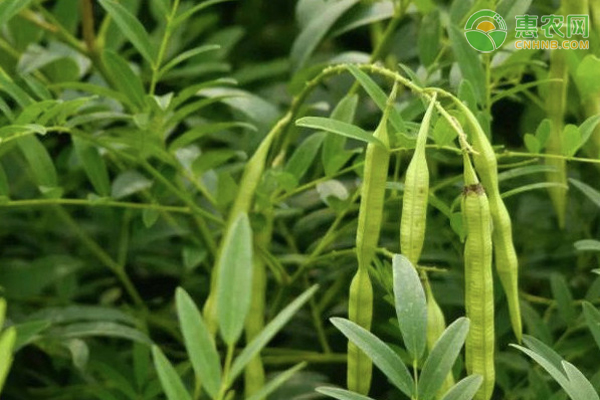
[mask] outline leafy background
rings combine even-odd
[[[544,139],[548,134],[548,101],[559,96],[549,80],[549,68],[557,64],[546,51],[502,51],[490,57],[477,55],[462,39],[461,23],[474,9],[496,8],[512,28],[517,14],[552,14],[560,5],[558,1],[327,1],[269,2],[261,0],[199,2],[182,0],[169,21],[173,4],[167,0],[138,1],[6,0],[0,3],[0,138],[1,287],[8,302],[8,320],[18,331],[15,361],[2,396],[7,399],[151,399],[163,397],[147,344],[151,341],[162,348],[189,386],[193,380],[173,305],[175,287],[182,286],[200,306],[207,299],[217,247],[245,165],[276,122],[293,106],[296,118],[308,115],[328,116],[355,83],[349,73],[332,76],[315,87],[301,104],[292,102],[326,65],[378,61],[423,86],[442,87],[458,95],[475,112],[498,148],[503,193],[515,190],[506,200],[513,220],[515,241],[520,260],[523,318],[527,332],[547,344],[580,368],[599,388],[598,351],[581,310],[582,300],[598,303],[600,282],[592,270],[598,267],[600,198],[597,135],[589,118],[597,114],[599,32],[593,31],[590,50],[565,54],[568,80],[564,121],[569,124],[562,147],[571,180],[563,229],[547,191]],[[256,190],[250,219],[255,232],[272,223],[273,238],[258,246],[268,269],[266,320],[270,319],[315,282],[321,289],[261,353],[268,373],[273,374],[305,360],[309,362],[269,399],[318,398],[314,388],[324,384],[344,386],[346,341],[327,318],[346,314],[348,285],[357,265],[353,251],[364,143],[352,140],[332,145],[330,136],[290,124],[274,143]],[[428,158],[436,197],[430,203],[423,264],[441,270],[431,274],[433,290],[449,322],[464,315],[461,234],[455,201],[460,192],[462,163],[449,128],[440,119],[434,122]],[[390,252],[397,252],[403,175],[425,105],[406,90],[399,98],[398,108],[407,125],[407,136],[396,132],[392,166],[381,241],[382,253],[372,271],[376,282],[374,333],[404,355],[392,308]],[[497,290],[497,399],[565,399],[558,386],[508,344],[514,341],[502,292]],[[356,111],[345,118],[366,130],[374,129],[381,113],[369,96],[360,91]],[[399,398],[381,373],[374,372],[373,398]],[[383,30],[393,24],[389,37],[378,53],[377,44]],[[389,93],[390,82],[373,77]],[[600,13],[591,1],[591,12]]]

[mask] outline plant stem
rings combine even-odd
[[[166,23],[164,36],[163,36],[157,57],[157,58],[152,66],[152,74],[149,92],[150,95],[154,95],[156,87],[159,77],[160,68],[165,54],[167,45],[173,29],[173,22],[175,18],[179,5],[180,0],[174,0],[172,9],[170,14],[166,18],[167,22]]]
[[[189,207],[167,206],[156,204],[144,203],[122,202],[102,199],[98,200],[76,199],[61,198],[51,199],[40,198],[42,199],[12,200],[4,202],[0,202],[0,208],[11,208],[30,207],[45,206],[64,205],[79,206],[100,207],[122,208],[129,209],[149,209],[186,214],[193,214]]]

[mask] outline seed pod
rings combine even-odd
[[[370,329],[372,320],[373,310],[373,291],[367,268],[359,268],[350,285],[349,319],[366,329]],[[348,348],[348,359],[347,384],[349,390],[365,395],[369,392],[372,374],[372,360],[357,347],[349,341]]]
[[[446,329],[446,321],[442,310],[436,301],[430,286],[429,281],[426,275],[423,275],[423,281],[425,288],[427,300],[427,347],[430,352],[433,349],[437,341]],[[455,382],[452,372],[450,372],[446,378],[436,397],[441,398],[450,388],[454,386]]]
[[[418,263],[424,243],[426,223],[426,216],[428,201],[429,179],[429,173],[426,158],[425,150],[431,117],[435,104],[436,96],[434,95],[422,122],[417,138],[416,148],[406,173],[402,209],[400,232],[401,252],[414,266]]]
[[[472,128],[472,138],[473,148],[478,153],[473,155],[475,166],[488,196],[490,212],[493,220],[493,234],[495,265],[508,302],[512,328],[518,341],[522,340],[522,322],[519,299],[518,286],[518,260],[513,242],[511,218],[500,194],[498,183],[498,172],[496,155],[487,137],[472,112],[461,103],[459,105],[463,110]]]
[[[0,334],[0,392],[1,392],[6,378],[10,369],[13,359],[13,350],[16,340],[16,331],[15,327],[11,327],[6,330]]]
[[[361,190],[361,200],[359,210],[356,244],[358,264],[358,271],[353,279],[350,287],[349,304],[349,319],[366,329],[370,329],[373,311],[373,292],[368,270],[377,248],[381,226],[385,196],[385,187],[388,174],[390,156],[387,123],[389,109],[393,104],[397,91],[397,86],[394,86],[382,118],[373,136],[380,140],[386,147],[370,143],[367,146],[365,161],[363,182]],[[372,361],[353,344],[349,342],[348,349],[348,368],[347,383],[349,389],[360,394],[367,395],[370,387],[372,371]]]
[[[493,392],[495,379],[494,362],[494,347],[495,343],[494,324],[494,309],[492,267],[492,224],[488,199],[483,187],[478,181],[469,159],[465,155],[465,185],[462,202],[462,209],[467,234],[464,253],[465,265],[465,298],[466,314],[471,322],[469,333],[466,342],[466,366],[468,374],[480,374],[483,378],[483,383],[474,400],[489,400]]]

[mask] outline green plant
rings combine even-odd
[[[351,321],[335,317],[332,322],[347,338],[360,348],[399,390],[412,399],[433,399],[444,383],[466,339],[469,329],[469,320],[465,318],[458,319],[447,328],[438,340],[425,361],[420,372],[413,363],[414,379],[404,362],[395,351],[374,335]],[[396,313],[404,341],[409,351],[413,343],[422,348],[425,346],[427,312],[424,290],[420,283],[418,275],[414,267],[407,258],[401,255],[395,255],[393,259],[394,289]],[[442,397],[444,400],[453,399],[472,399],[482,382],[481,376],[472,375],[459,382]],[[344,400],[369,399],[369,397],[338,389],[328,388],[317,388],[319,392],[334,398]]]

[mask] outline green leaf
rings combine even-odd
[[[331,321],[345,336],[368,356],[373,362],[387,377],[393,384],[409,397],[414,396],[414,382],[407,368],[402,360],[391,348],[378,338],[368,331],[351,321],[340,318],[332,318]]]
[[[149,40],[150,36],[146,31],[140,21],[119,3],[113,0],[99,0],[100,3],[114,21],[123,34],[130,40],[133,45],[139,52],[152,66],[155,64],[156,56],[155,48]]]
[[[570,391],[570,383],[562,365],[562,358],[546,345],[534,338],[524,335],[524,341],[530,349],[517,345],[511,344],[511,346],[516,348],[528,355],[541,366],[568,392]]]
[[[360,394],[337,388],[321,387],[315,389],[317,392],[339,400],[374,400],[368,396],[364,396]]]
[[[594,306],[588,302],[583,302],[583,312],[586,324],[590,330],[595,341],[598,347],[600,348],[600,311]]]
[[[220,359],[213,339],[205,324],[202,316],[192,299],[182,288],[178,288],[176,292],[176,299],[177,313],[186,348],[195,373],[202,385],[209,395],[213,398],[217,396],[221,383],[221,368]]]
[[[5,27],[8,21],[16,15],[22,10],[29,6],[32,0],[4,0],[0,2],[0,26]]]
[[[151,340],[143,333],[136,329],[120,324],[113,322],[106,321],[102,322],[89,322],[75,323],[62,327],[55,328],[48,334],[54,337],[65,338],[102,337],[112,337],[126,339],[149,345],[152,344]]]
[[[141,110],[144,106],[145,102],[144,98],[145,94],[143,85],[138,75],[134,73],[128,63],[121,57],[112,51],[106,50],[103,54],[103,59],[115,84],[121,93],[125,93],[127,96],[131,104],[135,106],[136,110]],[[113,1],[111,0],[103,0],[106,1]]]
[[[454,141],[458,135],[456,131],[445,118],[438,118],[435,124],[434,128],[432,132],[432,136],[435,142],[439,146],[450,146]]]
[[[304,368],[307,364],[306,362],[302,362],[287,370],[279,374],[274,378],[267,383],[257,392],[251,396],[246,398],[245,400],[260,400],[267,399],[270,394],[271,394],[290,379],[300,370]]]
[[[580,146],[582,140],[582,136],[580,131],[578,127],[574,125],[569,124],[564,127],[563,132],[561,136],[562,143],[561,147],[564,156],[570,157],[574,156]]]
[[[545,189],[555,187],[565,189],[569,188],[567,186],[561,183],[553,182],[540,182],[538,183],[530,184],[522,186],[512,190],[507,191],[501,194],[501,197],[504,199],[512,196],[530,191],[535,190]]]
[[[541,145],[541,149],[545,148],[548,140],[552,131],[552,121],[549,119],[544,119],[540,124],[537,129],[536,132],[536,137]]]
[[[470,82],[475,90],[479,104],[483,104],[486,94],[486,82],[485,73],[479,57],[479,53],[469,45],[461,29],[453,24],[448,24],[447,30],[454,53],[455,59],[461,70],[464,79]]]
[[[351,124],[329,118],[317,117],[304,117],[296,120],[296,125],[308,128],[322,130],[365,142],[375,144],[386,148],[385,144],[371,134],[365,131],[361,128]]]
[[[247,213],[240,213],[227,233],[224,239],[222,252],[217,269],[218,274],[217,293],[217,309],[220,332],[223,339],[229,346],[233,346],[239,338],[243,330],[245,321],[250,309],[252,287],[253,265],[252,261],[253,253],[253,237],[249,219]]]
[[[290,57],[294,71],[297,71],[305,65],[311,55],[333,25],[343,14],[360,1],[358,0],[341,0],[334,2],[329,2],[322,12],[312,19],[297,37],[292,46]]]
[[[301,180],[304,175],[312,165],[324,140],[328,135],[324,132],[317,132],[306,139],[299,145],[290,158],[284,169],[287,172],[291,174],[299,181]]]
[[[600,122],[600,115],[596,115],[591,117],[590,117],[580,125],[579,130],[581,134],[581,140],[579,144],[578,149],[584,146],[588,141],[591,137]]]
[[[115,199],[121,199],[147,189],[151,187],[153,182],[140,173],[135,170],[129,170],[131,171],[126,171],[118,175],[113,181],[111,191],[111,197]]]
[[[594,203],[600,208],[600,192],[599,192],[590,186],[580,181],[576,180],[572,178],[569,178],[569,182],[578,189],[590,199]]]
[[[600,252],[600,241],[588,239],[586,240],[582,240],[575,242],[574,247],[579,251],[589,251]]]
[[[542,79],[537,81],[521,84],[514,86],[507,90],[502,90],[500,91],[492,97],[492,103],[495,103],[502,99],[506,98],[525,91],[529,89],[537,86],[554,82],[562,82],[562,79]]]
[[[15,352],[40,338],[40,334],[48,329],[51,325],[50,321],[39,320],[37,321],[25,322],[14,326],[17,332],[17,339],[14,346]]]
[[[567,325],[572,324],[576,317],[576,312],[573,306],[573,296],[563,275],[557,273],[553,273],[550,278],[551,288],[553,296],[557,303],[559,313]]]
[[[447,392],[441,400],[472,400],[482,383],[484,379],[479,375],[472,375],[465,378],[460,381]]]
[[[424,364],[419,377],[418,388],[419,398],[423,400],[429,400],[434,398],[437,392],[441,389],[445,379],[451,371],[454,364],[465,342],[469,329],[469,320],[463,317],[458,319],[447,328],[437,341]]]
[[[314,285],[293,301],[286,307],[270,322],[264,328],[239,354],[232,364],[228,383],[232,383],[248,364],[268,343],[294,315],[314,294],[317,290],[318,286]]]
[[[202,2],[187,10],[180,15],[176,17],[173,23],[173,26],[177,26],[192,16],[196,13],[202,10],[211,6],[229,1],[234,1],[232,0],[208,0]]]
[[[101,196],[106,197],[110,196],[111,190],[109,177],[107,168],[105,163],[97,148],[88,142],[76,136],[72,136],[73,144],[77,155],[84,168],[85,172],[97,193]]]
[[[393,258],[393,284],[395,299],[395,307],[398,320],[405,346],[414,360],[419,360],[422,356],[425,350],[426,342],[427,312],[426,297],[419,277],[415,268],[409,260],[403,255],[396,254]]]
[[[154,209],[148,208],[142,211],[142,220],[146,228],[151,228],[158,220],[160,216],[160,213],[158,209]]]
[[[168,400],[191,400],[191,396],[187,391],[176,370],[160,349],[156,346],[152,346],[152,351],[155,367],[161,384]]]
[[[388,96],[370,76],[354,65],[348,65],[348,69],[354,76],[382,112],[385,112],[387,106]],[[389,111],[388,119],[396,131],[402,133],[406,133],[407,131],[404,120],[395,107],[390,107],[388,113]]]
[[[161,68],[158,76],[161,77],[173,68],[185,61],[200,54],[212,51],[218,50],[222,47],[218,45],[209,44],[211,45],[204,45],[191,49],[180,54],[175,57]]]
[[[1,392],[6,378],[10,369],[13,359],[13,350],[16,339],[16,331],[14,327],[10,327],[1,334],[0,335],[0,392]]]
[[[379,1],[375,2],[362,2],[343,16],[338,22],[332,35],[333,36],[337,36],[366,25],[392,18],[394,15],[394,4],[390,1]]]
[[[570,396],[575,400],[600,400],[600,399],[596,391],[588,379],[572,364],[564,360],[562,363],[564,369],[571,384],[571,389]]]
[[[195,127],[173,140],[168,149],[172,152],[189,144],[205,136],[219,132],[236,128],[247,129],[253,131],[257,130],[255,126],[251,124],[240,122],[220,122],[216,123],[212,123]]]
[[[322,162],[326,176],[331,176],[341,169],[353,154],[345,149],[346,138],[339,135],[327,135],[324,140],[322,150]],[[333,119],[348,123],[352,123],[354,118],[358,102],[358,95],[350,95],[343,98],[335,107],[330,116]]]
[[[556,167],[547,165],[531,165],[529,166],[519,167],[507,170],[498,174],[498,178],[499,182],[502,182],[518,177],[539,173],[556,172]]]
[[[58,187],[58,180],[56,170],[52,160],[48,152],[38,138],[34,136],[25,136],[16,139],[18,145],[29,165],[33,174],[37,185],[43,190],[43,188],[53,188]]]
[[[421,22],[418,36],[417,37],[418,43],[419,57],[423,65],[427,67],[431,66],[435,61],[440,50],[441,30],[440,14],[437,10],[424,16]]]
[[[199,177],[203,175],[206,172],[222,165],[240,153],[230,149],[218,149],[216,150],[210,150],[202,154],[194,161],[192,165],[192,169],[195,175]]]
[[[577,69],[575,75],[575,80],[582,98],[585,99],[592,96],[597,96],[600,92],[600,58],[592,54],[588,54],[577,66]]]
[[[516,24],[515,16],[520,15],[526,14],[529,9],[531,5],[533,0],[502,0],[498,5],[496,11],[503,17],[506,22],[508,26],[509,30],[512,30]]]
[[[24,108],[29,105],[33,103],[33,100],[29,94],[12,81],[12,80],[0,66],[0,91],[3,91],[10,95],[17,103],[20,107]]]

